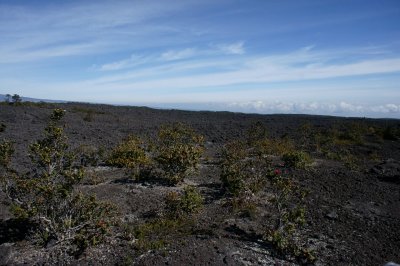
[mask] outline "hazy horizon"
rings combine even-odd
[[[370,0],[288,1],[167,1],[109,1],[71,1],[59,3],[52,1],[14,1],[0,0],[0,94],[14,93],[33,98],[124,105],[144,105],[152,107],[255,113],[293,113],[386,118],[400,118],[400,2],[395,0],[374,1]]]

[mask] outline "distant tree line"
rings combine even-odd
[[[13,95],[7,94],[5,96],[5,102],[11,104],[15,104],[17,105],[21,103],[22,101],[22,97],[20,95],[16,94]]]

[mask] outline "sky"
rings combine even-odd
[[[197,0],[95,1],[0,0],[0,94],[10,93],[33,98],[127,105],[144,105],[155,107],[200,110],[222,110],[252,113],[300,113],[348,116],[400,118],[400,0]]]

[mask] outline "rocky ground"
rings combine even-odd
[[[63,121],[71,149],[80,150],[83,146],[98,150],[102,148],[106,153],[131,133],[144,138],[154,138],[160,125],[176,122],[186,123],[205,137],[205,153],[202,157],[198,172],[187,176],[182,184],[170,187],[160,182],[148,180],[138,182],[129,178],[129,173],[124,169],[111,167],[100,162],[86,169],[90,176],[96,176],[96,182],[85,182],[78,188],[88,193],[95,193],[99,199],[108,200],[117,205],[120,213],[119,219],[124,226],[131,227],[150,222],[160,216],[165,208],[165,196],[171,191],[181,191],[186,184],[197,188],[205,200],[204,209],[178,228],[165,228],[152,232],[151,237],[163,241],[163,245],[139,250],[134,236],[128,238],[121,236],[121,230],[114,228],[107,236],[105,242],[88,249],[80,257],[72,257],[55,248],[33,245],[29,240],[28,227],[13,219],[8,209],[10,203],[4,194],[0,194],[0,265],[38,264],[133,265],[297,265],[303,262],[278,252],[274,246],[263,238],[269,208],[261,195],[257,204],[258,208],[254,215],[241,215],[232,208],[221,186],[220,175],[221,147],[229,141],[246,138],[252,124],[259,122],[266,127],[270,139],[289,139],[297,148],[308,152],[312,158],[312,166],[306,169],[287,169],[278,155],[273,163],[310,193],[306,199],[306,223],[298,233],[307,247],[314,251],[317,265],[382,265],[390,260],[400,263],[400,142],[396,135],[399,131],[400,121],[394,120],[296,115],[257,115],[221,112],[195,112],[172,110],[159,110],[142,107],[123,107],[68,103],[70,104],[0,105],[0,122],[6,126],[0,138],[14,140],[16,151],[13,164],[20,172],[29,171],[29,158],[26,153],[29,144],[41,137],[49,116],[55,107],[66,109],[66,115]],[[327,143],[328,150],[317,147],[311,138],[317,131],[324,135],[335,129],[338,133],[351,131],[354,125],[362,125],[361,141],[351,141],[344,139],[335,145]]]

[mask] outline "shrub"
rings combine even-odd
[[[51,117],[51,121],[45,130],[45,135],[43,139],[37,141],[30,146],[30,156],[33,168],[28,176],[20,175],[15,171],[9,171],[14,174],[8,176],[5,190],[12,201],[11,211],[17,218],[28,219],[37,225],[35,232],[39,243],[46,244],[51,241],[58,245],[67,246],[71,252],[80,252],[90,245],[96,244],[104,235],[111,224],[115,209],[109,204],[97,201],[95,196],[89,196],[75,190],[74,186],[80,182],[84,175],[83,169],[74,162],[74,154],[68,152],[68,146],[63,131],[63,127],[58,125],[64,114],[63,110],[55,109]]]
[[[154,147],[155,159],[171,184],[176,184],[182,181],[188,172],[196,168],[203,153],[203,143],[204,141],[202,136],[195,133],[193,129],[181,123],[175,123],[175,124],[164,126],[158,131],[158,138],[153,146]]]
[[[241,217],[248,217],[252,219],[256,218],[258,211],[257,205],[254,196],[253,198],[251,194],[245,195],[247,194],[240,194],[242,195],[233,198],[228,202],[232,207],[234,212],[238,213]]]
[[[222,160],[221,163],[221,174],[220,176],[223,186],[227,192],[237,197],[242,191],[246,190],[245,186],[246,186],[245,180],[247,177],[246,173],[243,171],[244,165],[244,161],[248,155],[244,143],[235,141],[237,142],[231,142],[224,146],[221,153]]]
[[[310,157],[307,153],[300,151],[296,151],[298,152],[290,152],[283,155],[282,158],[285,164],[285,166],[295,168],[301,169],[305,169],[310,165],[312,161]]]
[[[277,155],[280,156],[286,153],[287,153],[291,152],[295,150],[295,146],[293,142],[290,139],[286,138],[283,138],[279,139],[265,139],[257,143],[256,147],[255,145],[255,150],[258,155],[261,156]]]
[[[114,166],[128,168],[132,170],[135,177],[140,178],[145,172],[150,171],[151,161],[147,154],[143,143],[140,139],[136,137],[131,135],[127,139],[123,141],[112,150],[111,154],[107,160],[107,163]]]
[[[14,151],[13,144],[13,143],[9,141],[3,140],[1,144],[0,142],[0,167],[5,168],[3,169],[8,169],[10,164],[12,155]]]
[[[186,186],[181,194],[173,191],[167,194],[165,200],[167,214],[161,217],[153,219],[142,224],[131,226],[128,225],[125,230],[125,235],[130,239],[132,235],[136,238],[135,242],[135,247],[139,254],[152,250],[166,248],[171,241],[177,241],[177,239],[192,234],[195,223],[192,215],[200,211],[203,206],[203,199],[199,192],[192,186]]]
[[[268,135],[266,127],[259,121],[250,126],[249,130],[247,132],[248,143],[251,145],[253,145],[260,141],[261,141],[267,138],[267,134]]]
[[[2,123],[0,123],[0,133],[4,131],[5,131],[6,127],[6,125]]]
[[[101,147],[99,148],[89,145],[80,145],[74,152],[76,153],[79,158],[81,165],[86,167],[87,166],[97,166],[103,162],[104,162],[105,152],[104,148]]]
[[[10,167],[11,159],[14,151],[13,144],[13,143],[9,141],[3,140],[0,144],[0,188],[2,188],[7,195],[9,186],[8,183],[10,182],[9,179],[14,173],[12,169]]]
[[[96,109],[88,108],[79,107],[76,107],[72,108],[73,113],[74,112],[78,112],[83,114],[83,120],[86,122],[92,122],[94,119],[95,115],[101,115],[106,113],[104,112],[94,110]]]
[[[308,262],[313,262],[315,259],[312,253],[308,249],[304,248],[305,242],[301,237],[298,229],[306,223],[304,201],[308,191],[303,190],[290,179],[279,176],[272,179],[271,188],[271,196],[269,200],[274,211],[270,212],[264,238],[268,241],[282,254],[291,254],[300,259],[306,260]]]
[[[182,217],[196,213],[203,207],[203,198],[199,192],[192,186],[185,186],[182,194],[173,191],[167,194],[166,199],[166,204],[167,212],[170,217],[177,218]]]
[[[175,219],[167,218],[158,218],[135,226],[131,229],[135,238],[135,247],[139,254],[145,253],[150,250],[156,250],[166,248],[170,242],[175,241],[181,237],[190,234],[193,226],[190,220]]]
[[[224,146],[221,153],[222,160],[221,163],[221,173],[220,177],[224,188],[225,188],[226,192],[236,197],[249,192],[252,193],[256,193],[262,189],[266,180],[266,178],[271,172],[270,161],[265,157],[261,156],[251,157],[250,151],[249,147],[245,145],[245,143],[238,141],[234,141]]]
[[[363,136],[368,133],[368,128],[363,124],[359,122],[354,122],[346,124],[342,125],[343,129],[339,131],[334,131],[335,133],[335,140],[334,140],[337,145],[363,144],[364,139],[363,141]]]

